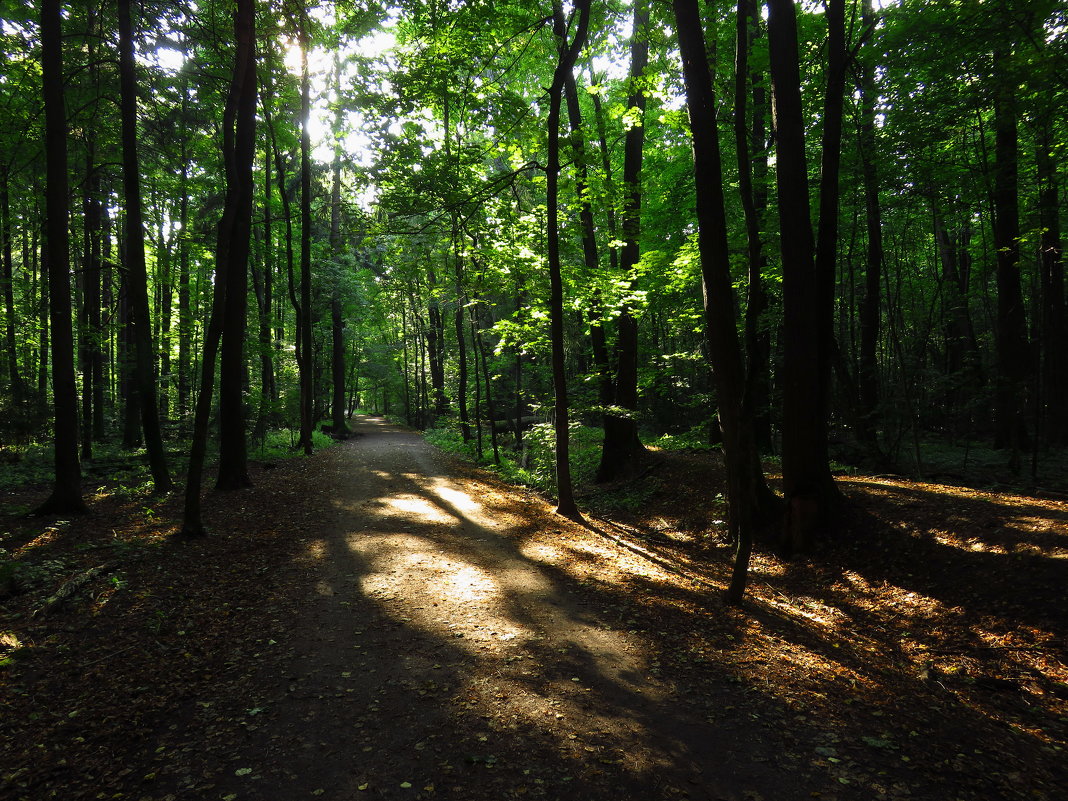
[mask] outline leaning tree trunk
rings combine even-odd
[[[141,425],[154,486],[157,492],[167,492],[172,488],[159,419],[148,295],[148,288],[136,126],[137,97],[133,37],[130,15],[130,0],[118,0],[118,16],[120,63],[121,124],[126,225],[127,300],[130,305],[130,320],[134,351],[134,375],[136,383]]]
[[[36,510],[42,514],[80,513],[86,511],[81,492],[81,470],[78,455],[78,412],[71,307],[68,213],[67,136],[62,55],[61,13],[59,0],[42,0],[40,15],[41,54],[45,119],[46,198],[46,229],[49,246],[47,263],[54,415],[54,484],[50,497]]]
[[[559,56],[549,93],[550,104],[547,125],[547,252],[550,277],[550,325],[551,357],[555,402],[555,432],[558,503],[556,512],[571,519],[582,520],[574,497],[569,458],[569,415],[563,334],[563,289],[561,271],[558,186],[560,171],[560,115],[564,85],[585,42],[588,30],[591,0],[576,0],[574,13],[578,15],[578,24],[572,43],[566,42],[566,29],[559,3],[554,3],[554,34],[558,41]]]

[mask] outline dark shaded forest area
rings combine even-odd
[[[406,506],[386,483],[372,496],[327,471],[329,464],[374,483],[401,462],[371,418],[419,431],[469,483],[451,493],[499,492],[484,467],[512,487],[511,515],[529,490],[554,503],[514,529],[518,549],[559,547],[552,575],[579,593],[595,580],[608,608],[634,603],[640,631],[679,634],[688,615],[700,621],[691,653],[730,652],[718,668],[744,678],[746,657],[768,665],[781,702],[793,682],[774,641],[819,639],[851,650],[856,662],[829,673],[879,685],[871,698],[939,682],[980,718],[1029,732],[1018,759],[1063,757],[1066,688],[1064,602],[1068,473],[1068,325],[1061,230],[1068,123],[1068,5],[1062,0],[720,0],[523,2],[221,0],[217,3],[0,1],[0,466],[0,677],[16,715],[35,659],[68,660],[51,647],[60,616],[141,587],[120,613],[151,634],[149,594],[171,588],[195,554],[227,560],[225,542],[262,543],[279,560],[311,571],[301,550],[345,499]],[[842,798],[907,797],[908,782],[846,775]],[[1034,783],[997,779],[997,793],[1056,793],[1064,774],[1043,766]],[[4,771],[29,799],[50,780],[29,777],[26,741]],[[331,512],[319,521],[301,498],[279,511],[275,496],[307,472],[306,492]],[[1016,693],[1037,717],[974,700],[980,689]],[[930,624],[919,646],[890,610],[904,607]],[[671,578],[645,583],[623,576],[632,557]],[[215,588],[200,600],[215,610],[254,602]],[[869,747],[912,760],[886,732],[871,730]],[[306,581],[278,594],[278,609],[299,610]],[[604,577],[583,574],[581,561],[603,545]],[[1007,600],[1017,593],[1045,600],[1041,612]],[[233,563],[234,594],[255,583]],[[975,655],[1005,649],[1015,656],[994,664]],[[797,671],[820,670],[821,658],[796,659]],[[408,480],[430,462],[395,469]],[[448,514],[471,525],[463,502]],[[436,492],[433,473],[413,493]]]

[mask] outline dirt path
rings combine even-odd
[[[249,693],[247,738],[215,780],[209,797],[245,799],[454,798],[698,798],[703,799],[808,798],[807,788],[785,780],[773,767],[782,746],[754,728],[743,709],[715,724],[708,722],[707,698],[692,697],[657,677],[640,635],[628,631],[553,562],[557,557],[527,542],[531,523],[564,526],[566,522],[546,517],[544,505],[475,478],[450,478],[445,459],[415,434],[368,417],[357,424],[357,438],[325,455],[326,473],[337,478],[315,530],[306,532],[315,563],[304,576],[311,587],[306,607],[276,635]]]

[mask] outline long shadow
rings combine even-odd
[[[148,760],[162,747],[196,753],[165,774],[176,799],[402,798],[737,799],[877,798],[1035,798],[1064,777],[1057,755],[1040,756],[1033,734],[1008,729],[955,695],[899,670],[907,656],[899,647],[875,654],[865,650],[864,629],[886,623],[840,589],[816,587],[811,597],[841,611],[839,631],[816,627],[788,607],[753,601],[743,613],[721,606],[705,586],[670,581],[635,568],[620,584],[597,571],[599,552],[554,543],[514,498],[464,497],[448,484],[448,472],[420,439],[387,426],[364,424],[365,437],[320,456],[336,467],[337,486],[301,485],[329,519],[310,523],[304,545],[316,566],[279,585],[283,626],[247,683],[257,694],[244,709],[200,710],[192,697],[187,712],[157,721],[156,733],[133,751]],[[738,658],[754,637],[775,637],[784,644],[781,663],[746,668]],[[410,460],[410,469],[388,474],[375,460],[376,438],[386,437]],[[235,716],[241,724],[229,746],[197,754],[197,741]],[[896,692],[928,699],[926,712],[902,714],[886,705]],[[390,590],[390,569],[426,577],[406,598]],[[470,583],[471,603],[434,606],[433,597],[463,590],[457,576]],[[475,616],[479,592],[495,600],[493,621]],[[1029,757],[1030,785],[1016,786],[1010,774]],[[815,692],[849,694],[852,704],[821,703]],[[793,688],[773,672],[798,671]],[[996,768],[975,751],[999,754]],[[211,778],[184,782],[194,772]]]

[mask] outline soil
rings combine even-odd
[[[547,501],[433,449],[418,434],[376,418],[358,418],[353,439],[310,457],[254,466],[255,489],[204,495],[210,538],[177,540],[179,503],[100,489],[84,519],[49,521],[10,515],[0,520],[0,545],[26,568],[0,588],[8,596],[0,613],[0,718],[0,799],[271,800],[303,799],[867,799],[1057,799],[1068,797],[1068,503],[877,477],[842,478],[849,502],[837,537],[809,559],[787,563],[758,552],[747,604],[737,609],[720,601],[730,571],[721,508],[709,500],[722,486],[722,472],[713,455],[653,454],[640,477],[582,496],[587,507],[616,509],[578,525],[556,516]]]

